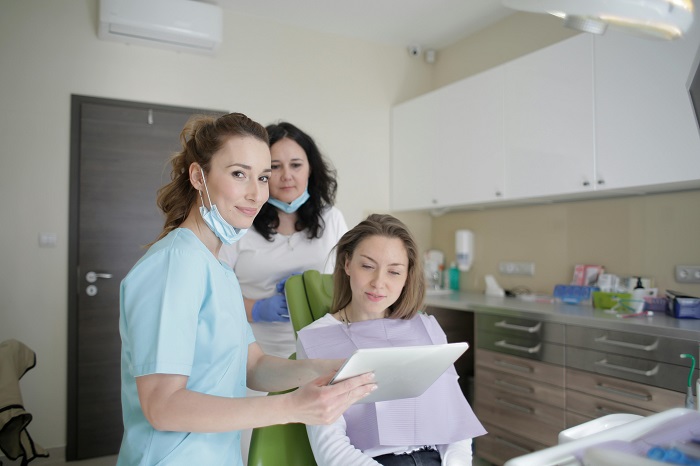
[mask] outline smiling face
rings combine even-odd
[[[352,295],[352,301],[347,307],[346,311],[351,321],[357,321],[383,318],[389,315],[388,308],[395,303],[400,296],[406,282],[409,262],[407,252],[403,242],[398,238],[375,235],[366,238],[359,243],[350,258],[346,260],[344,268],[349,278]]]
[[[274,198],[286,203],[290,203],[303,194],[307,187],[310,174],[310,168],[307,155],[301,146],[293,140],[288,138],[282,138],[271,146],[270,150],[272,159],[272,174],[269,185],[270,193],[270,197]]]
[[[253,137],[230,137],[212,157],[208,173],[205,174],[206,190],[202,181],[200,172],[199,176],[195,173],[193,179],[197,181],[200,186],[194,186],[201,191],[205,207],[210,208],[207,188],[211,199],[225,220],[234,227],[245,229],[249,228],[260,209],[269,197],[268,182],[271,172],[270,152],[265,142]]]

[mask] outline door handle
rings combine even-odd
[[[85,278],[88,283],[92,283],[96,282],[98,278],[108,279],[112,278],[112,274],[106,273],[97,273],[93,271],[91,271],[86,274]]]

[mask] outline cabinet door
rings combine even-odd
[[[589,34],[581,34],[505,64],[504,122],[507,199],[518,199],[593,191],[594,161],[592,39]]]
[[[434,170],[436,199],[439,207],[447,207],[497,201],[502,196],[504,179],[503,142],[503,67],[496,67],[436,91],[438,113],[439,151],[436,155]]]
[[[695,71],[692,66],[699,42],[697,30],[678,41],[651,41],[611,31],[607,34],[595,38],[595,101],[597,148],[597,171],[601,188],[614,189],[700,180],[700,141],[688,89],[688,83]]]
[[[436,142],[436,100],[433,93],[429,93],[396,106],[392,110],[391,165],[391,209],[397,211],[429,208],[434,206],[433,175],[437,151]]]

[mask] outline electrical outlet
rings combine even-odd
[[[535,269],[535,264],[532,262],[499,262],[499,272],[504,275],[534,275]]]
[[[675,280],[680,283],[700,283],[700,266],[686,265],[677,265],[675,268]]]

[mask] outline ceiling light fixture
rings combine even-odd
[[[669,40],[675,39],[687,32],[693,21],[693,0],[501,0],[504,6],[518,10],[541,13],[547,13],[563,18],[565,26],[584,32],[603,34],[608,26],[637,34]]]

